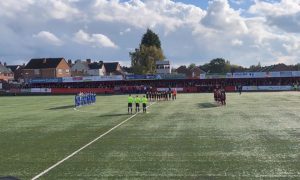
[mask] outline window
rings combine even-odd
[[[61,74],[62,74],[63,70],[62,69],[58,69],[58,73]]]
[[[34,69],[34,75],[39,75],[40,73],[40,69]]]
[[[65,72],[68,73],[71,71],[68,69],[66,69]]]

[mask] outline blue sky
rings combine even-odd
[[[198,6],[202,8],[207,8],[208,4],[208,1],[206,0],[177,0],[174,2],[181,2],[187,4],[192,4]]]
[[[119,61],[124,65],[130,65],[129,52],[138,47],[142,36],[149,27],[159,35],[166,58],[175,66],[193,63],[200,65],[205,63],[214,58],[222,57],[230,61],[234,64],[249,66],[259,62],[263,65],[278,63],[294,64],[299,63],[300,51],[300,0],[164,0],[92,0],[88,1],[84,0],[11,0],[7,1],[0,1],[0,61],[10,64],[20,64],[28,62],[29,58],[46,57],[63,57],[74,60],[90,58],[97,61],[101,60],[108,61]]]
[[[235,0],[230,0],[228,1],[231,7],[235,9],[245,9],[247,8],[254,3],[252,0],[239,0],[241,1]],[[209,2],[209,0],[175,0],[175,2],[181,2],[187,4],[192,4],[196,6],[200,7],[204,9],[207,9]],[[236,2],[241,2],[239,3]]]

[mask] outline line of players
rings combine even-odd
[[[216,87],[214,90],[214,100],[221,105],[226,105],[226,92],[224,88],[223,87],[221,88]]]
[[[156,92],[152,91],[148,91],[146,94],[147,99],[149,99],[151,101],[160,101],[162,100],[167,101],[173,99],[171,100],[176,100],[177,92],[178,91],[174,90],[169,89],[168,91],[161,91],[163,92],[155,91]]]
[[[132,97],[130,93],[128,99],[128,114],[132,114],[133,112],[133,104],[135,104],[135,111],[136,113],[140,112],[140,103],[142,103],[143,111],[143,113],[146,113],[147,109],[147,106],[148,100],[145,95],[141,98],[139,96],[133,97]]]
[[[135,113],[141,112],[140,111],[140,104],[142,104],[143,112],[144,113],[148,112],[147,111],[147,107],[148,99],[153,102],[154,101],[163,101],[161,100],[167,101],[173,99],[171,100],[176,100],[177,93],[176,90],[171,91],[170,89],[169,91],[161,92],[156,92],[150,91],[146,92],[146,96],[145,94],[141,99],[138,95],[136,97],[132,97],[130,93],[128,99],[128,114],[132,114],[133,112],[133,104],[135,104]]]
[[[80,92],[79,94],[75,95],[75,107],[78,107],[88,105],[94,104],[96,101],[96,94],[94,93],[90,93],[92,92],[86,93]]]

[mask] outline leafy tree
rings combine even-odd
[[[249,71],[259,71],[262,67],[260,62],[256,65],[252,65],[249,67]]]
[[[197,64],[193,63],[189,65],[188,68],[190,70],[196,67],[196,65]]]
[[[217,58],[212,60],[207,64],[204,64],[202,67],[203,70],[210,73],[225,73],[230,72],[231,68],[230,63],[229,61],[225,61],[225,59],[221,58]]]
[[[295,69],[296,71],[300,71],[300,63],[299,63],[295,65]]]
[[[131,63],[133,72],[136,74],[151,74],[155,73],[156,69],[156,61],[164,60],[165,58],[162,50],[161,47],[160,41],[158,36],[149,29],[148,29],[146,33],[143,35],[140,46],[139,48],[136,48],[134,52],[130,52],[129,54],[131,58]]]
[[[141,41],[141,45],[143,45],[147,47],[154,46],[159,49],[161,49],[161,43],[159,38],[157,34],[155,34],[152,30],[148,29],[147,28],[147,31],[143,36]]]

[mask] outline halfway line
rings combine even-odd
[[[108,134],[115,129],[128,121],[133,118],[141,112],[138,112],[120,123],[104,133],[99,136],[87,144],[75,151],[74,152],[63,159],[59,161],[50,167],[34,177],[30,180],[35,180],[39,178],[49,172],[49,171],[53,169],[65,161],[69,159],[81,151],[95,142],[104,136]],[[148,106],[149,107],[156,103],[156,101]]]

